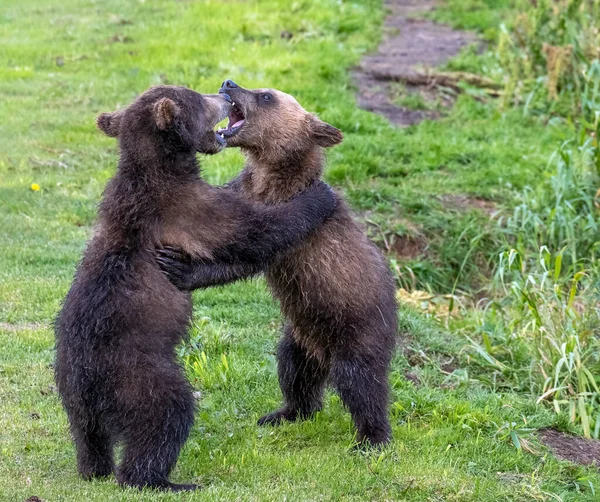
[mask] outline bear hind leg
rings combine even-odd
[[[71,420],[71,429],[76,447],[78,470],[81,476],[85,479],[89,479],[109,476],[114,472],[113,449],[113,443],[110,437],[92,418],[87,421],[77,420]]]
[[[309,418],[322,408],[323,392],[329,371],[328,364],[324,363],[309,355],[294,339],[292,335],[292,327],[288,325],[285,329],[285,333],[278,346],[278,373],[280,386],[284,397],[285,403],[282,408],[264,416],[259,419],[258,425],[276,425],[286,421],[292,421]]]
[[[157,400],[155,406],[146,410],[144,418],[137,423],[129,424],[123,436],[124,444],[123,458],[117,472],[117,480],[122,485],[139,488],[152,488],[167,491],[186,491],[198,489],[197,485],[189,484],[176,484],[169,482],[168,477],[178,458],[181,449],[187,439],[194,420],[195,407],[191,392],[186,391],[179,395]]]
[[[350,412],[358,432],[358,441],[359,445],[379,447],[388,443],[391,439],[391,429],[388,417],[388,403],[389,387],[387,371],[387,365],[380,362],[369,361],[359,356],[332,360],[331,379],[343,402]]]

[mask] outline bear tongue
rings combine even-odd
[[[234,128],[239,127],[244,124],[244,119],[242,119],[232,124],[234,125],[229,126],[229,128]]]

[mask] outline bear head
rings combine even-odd
[[[227,117],[231,109],[230,98],[224,94],[214,95],[204,95],[187,88],[178,86],[155,86],[143,93],[127,108],[110,113],[101,113],[97,119],[97,126],[108,136],[118,138],[122,154],[135,156],[140,160],[147,161],[151,158],[180,153],[198,153],[215,154],[227,145],[224,138],[213,130],[217,123]]]
[[[341,131],[308,112],[290,95],[274,89],[244,89],[230,80],[226,80],[218,94],[230,96],[232,103],[228,126],[217,131],[227,141],[227,146],[238,147],[257,154],[264,159],[275,159],[308,151],[317,147],[329,147],[339,143],[344,139]]]

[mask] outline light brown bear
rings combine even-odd
[[[266,270],[266,280],[286,319],[284,335],[278,346],[278,374],[285,402],[284,407],[261,418],[259,424],[272,424],[306,418],[321,408],[324,388],[329,379],[350,411],[357,428],[359,442],[378,446],[390,442],[391,430],[388,418],[389,383],[388,373],[397,331],[397,310],[394,281],[385,259],[354,220],[346,203],[339,197],[336,210],[320,229],[298,246],[281,254]],[[229,186],[252,201],[275,205],[288,201],[319,179],[325,164],[324,148],[340,143],[344,137],[339,130],[305,111],[294,98],[280,91],[269,89],[246,90],[228,79],[219,92],[230,97],[234,103],[227,127],[219,131],[230,147],[240,147],[247,160],[244,170]],[[234,261],[228,265],[200,263],[172,252],[162,266],[174,283],[187,289],[211,285],[225,275],[230,279],[245,277],[257,272]]]

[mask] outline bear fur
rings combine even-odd
[[[177,246],[196,259],[219,263],[220,258],[237,261],[260,271],[275,255],[310,235],[334,209],[335,197],[325,184],[316,184],[288,204],[272,207],[253,204],[232,191],[210,186],[201,179],[195,153],[214,154],[223,148],[224,141],[212,128],[230,112],[231,104],[226,96],[202,95],[182,87],[162,86],[149,89],[124,110],[100,115],[96,123],[105,134],[119,139],[120,157],[117,171],[106,187],[93,236],[88,244],[56,322],[56,355],[55,378],[75,442],[79,473],[85,478],[106,476],[115,471],[113,452],[116,443],[123,443],[123,458],[115,473],[121,485],[172,490],[194,489],[194,485],[175,485],[167,479],[194,422],[195,404],[192,389],[178,363],[174,349],[186,334],[192,313],[190,293],[176,288],[158,268],[156,246]]]
[[[324,387],[330,380],[349,410],[358,429],[358,442],[378,446],[390,442],[391,430],[388,418],[389,396],[388,374],[397,332],[397,309],[394,280],[385,259],[354,220],[346,203],[339,198],[334,213],[319,230],[297,247],[277,257],[266,271],[266,280],[275,298],[279,300],[285,320],[284,334],[277,351],[279,380],[285,402],[282,408],[261,418],[259,424],[274,424],[308,417],[321,408]],[[280,91],[269,89],[246,90],[227,80],[220,91],[230,96],[234,103],[228,127],[221,131],[230,147],[239,146],[247,159],[244,170],[229,186],[252,201],[273,204],[285,203],[320,178],[324,167],[324,148],[342,142],[342,132],[305,111],[294,98]],[[185,275],[194,275],[198,286],[206,286],[216,275],[202,264],[193,265],[189,262],[185,266],[172,263],[168,271],[175,284]]]

